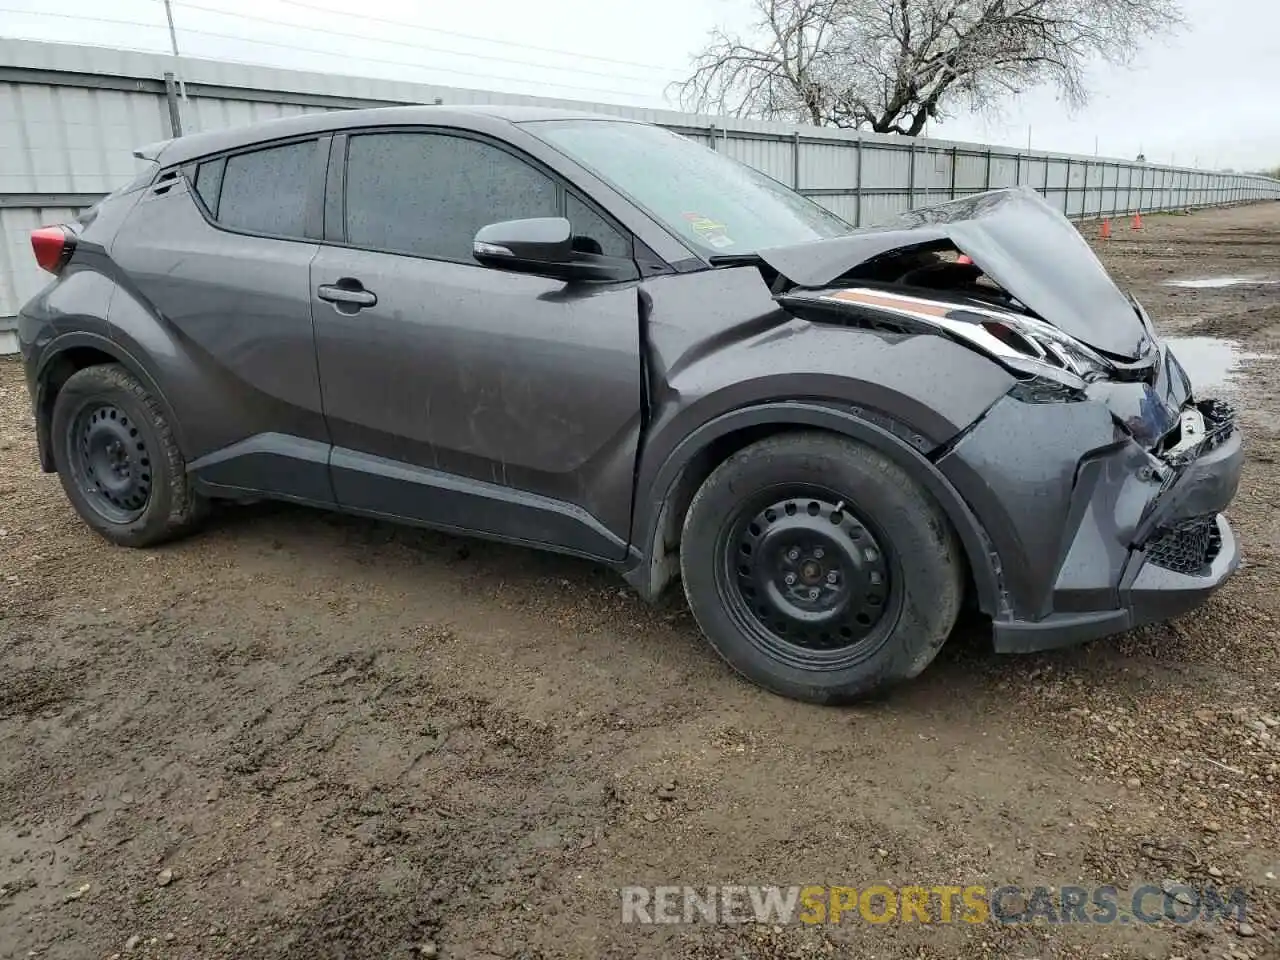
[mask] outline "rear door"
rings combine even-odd
[[[334,139],[325,244],[311,266],[318,358],[326,414],[334,445],[331,474],[337,501],[344,506],[612,559],[624,557],[641,412],[639,294],[636,282],[579,284],[481,267],[470,256],[474,233],[485,224],[505,220],[568,214],[581,249],[627,260],[632,257],[632,236],[549,171],[502,142],[458,131],[420,129],[359,132]]]
[[[312,501],[332,502],[327,466],[329,442],[322,411],[311,316],[310,265],[318,249],[328,138],[311,137],[243,149],[162,174],[136,206],[110,251],[136,296],[116,296],[112,309],[113,334],[139,355],[152,357],[162,368],[164,390],[182,424],[187,456],[203,481],[225,488],[282,494]],[[150,315],[135,315],[143,305]]]

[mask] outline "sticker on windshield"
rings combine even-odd
[[[684,217],[689,224],[691,230],[697,235],[700,240],[717,249],[722,249],[735,245],[735,241],[727,235],[725,225],[697,213],[684,213]]]

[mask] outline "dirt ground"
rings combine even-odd
[[[739,681],[704,644],[678,596],[649,609],[610,574],[570,559],[275,505],[222,510],[201,534],[158,551],[111,549],[74,518],[55,477],[39,474],[20,364],[0,361],[0,956],[374,958],[1174,957],[1236,960],[1280,956],[1280,466],[1280,367],[1255,356],[1230,386],[1248,432],[1248,468],[1231,516],[1248,558],[1240,573],[1204,608],[1175,622],[1047,656],[996,657],[981,627],[962,629],[923,676],[881,702],[831,710],[781,700]],[[1132,924],[622,925],[619,890],[623,885],[814,884],[1159,885],[1170,880],[1245,889],[1249,922]],[[1149,219],[1140,234],[1121,223],[1101,254],[1170,334],[1236,338],[1255,354],[1280,353],[1280,284],[1178,290],[1164,280],[1225,275],[1280,279],[1280,203]]]

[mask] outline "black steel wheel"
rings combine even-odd
[[[919,673],[932,661],[954,624],[963,596],[965,562],[958,539],[944,511],[903,466],[871,447],[827,433],[788,433],[759,441],[732,455],[712,472],[695,495],[685,517],[681,541],[681,574],[692,612],[713,648],[737,671],[767,689],[794,698],[821,703],[839,703],[865,697]]]
[[[117,524],[128,524],[141,516],[151,498],[153,477],[146,442],[137,425],[131,422],[127,413],[111,402],[88,400],[76,413],[66,440],[69,446],[67,458],[77,483],[84,492],[87,503],[107,521]]]
[[[54,463],[66,494],[84,522],[111,542],[128,546],[147,546],[178,536],[193,526],[204,514],[205,502],[191,489],[183,459],[161,402],[121,365],[103,364],[76,371],[57,390],[48,427]]]
[[[769,655],[797,666],[815,669],[839,669],[886,632],[878,629],[896,614],[897,594],[890,553],[870,522],[857,513],[849,498],[825,488],[799,485],[763,493],[764,505],[748,503],[727,525],[719,547],[724,561],[718,585],[722,601],[747,637]]]

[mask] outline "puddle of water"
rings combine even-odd
[[[1263,279],[1240,277],[1222,277],[1218,278],[1178,280],[1165,281],[1165,285],[1197,289],[1217,289],[1240,285],[1265,285],[1274,284],[1280,281]]]
[[[1232,383],[1241,364],[1246,360],[1266,358],[1265,354],[1254,353],[1244,350],[1238,342],[1219,338],[1191,336],[1187,337],[1167,337],[1165,341],[1188,374],[1197,395],[1203,395],[1206,390],[1225,387]]]

